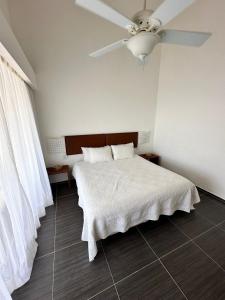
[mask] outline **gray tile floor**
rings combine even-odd
[[[39,230],[38,239],[39,246],[31,278],[28,283],[13,293],[13,300],[93,299],[97,300],[104,299],[168,299],[175,300],[179,299],[214,300],[225,299],[225,205],[219,202],[204,192],[199,192],[202,202],[196,206],[196,210],[190,214],[182,212],[177,212],[171,217],[161,217],[159,221],[146,223],[131,229],[125,234],[116,234],[98,243],[99,252],[94,262],[88,263],[87,243],[80,241],[82,226],[82,210],[77,206],[78,197],[76,193],[75,185],[70,188],[65,184],[59,184],[54,187],[55,205],[47,209],[47,215],[42,220],[42,225]]]

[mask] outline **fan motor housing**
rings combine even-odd
[[[149,26],[149,19],[153,12],[154,11],[150,10],[146,9],[147,10],[143,10],[134,15],[134,18],[133,16],[132,21],[138,25],[139,27],[143,27],[144,28]]]
[[[151,15],[152,15],[154,11],[152,10],[147,9],[143,10],[134,15],[134,16],[132,19],[132,20],[137,26],[138,27],[134,29],[129,32],[134,35],[138,33],[143,31],[150,32],[157,32],[160,26],[160,22],[157,20],[151,19]]]

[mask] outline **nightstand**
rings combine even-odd
[[[68,179],[68,184],[69,188],[71,186],[70,177],[70,169],[68,165],[61,165],[63,166],[49,167],[47,168],[47,172],[49,176],[49,178],[54,177],[56,176],[54,175],[66,174]]]
[[[141,154],[140,156],[145,159],[155,164],[159,165],[160,163],[160,156],[156,154],[151,153],[147,153],[145,154]]]

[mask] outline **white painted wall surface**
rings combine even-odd
[[[169,25],[170,28],[211,32],[213,33],[212,38],[201,48],[197,49],[182,47],[178,47],[173,45],[163,46],[162,49],[158,96],[156,126],[154,144],[154,150],[162,155],[162,165],[189,178],[196,184],[202,188],[212,193],[225,199],[225,38],[225,0],[219,0],[215,1],[207,0],[198,0],[194,5]]]
[[[154,53],[145,69],[138,65],[133,56],[125,49],[116,51],[97,60],[89,57],[89,53],[110,43],[128,36],[126,31],[74,5],[74,1],[51,0],[45,1],[11,0],[11,17],[14,29],[36,71],[39,89],[36,94],[36,104],[38,111],[40,129],[42,141],[45,146],[47,137],[57,137],[68,135],[115,132],[138,131],[150,131],[153,136],[155,115],[157,87],[160,53],[160,48],[155,49]],[[116,8],[129,16],[141,9],[143,4],[138,1],[131,1],[108,1]],[[49,155],[45,150],[45,156],[47,163],[64,162],[60,156]],[[151,150],[151,143],[144,148]]]
[[[8,23],[10,23],[10,15],[9,11],[8,2],[7,0],[0,0],[0,9],[2,12]]]

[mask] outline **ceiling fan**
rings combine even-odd
[[[154,11],[146,8],[146,0],[144,0],[144,9],[134,15],[132,20],[124,16],[117,11],[100,0],[76,0],[75,3],[83,8],[88,10],[113,23],[127,30],[130,35],[130,38],[122,39],[90,54],[91,57],[99,57],[107,53],[125,46],[131,51],[134,56],[138,58],[142,62],[144,62],[146,57],[150,54],[158,43],[167,43],[190,46],[199,47],[211,36],[211,33],[174,30],[162,30],[162,27],[168,23],[185,9],[192,4],[196,0],[166,0]]]

